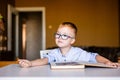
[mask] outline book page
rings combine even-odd
[[[64,62],[60,63],[54,63],[59,66],[62,65],[62,66],[65,65],[63,66],[68,65],[81,65],[79,63],[75,62]]]

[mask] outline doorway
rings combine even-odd
[[[8,38],[7,43],[8,51],[12,51],[12,54],[13,52],[15,56],[13,57],[21,58],[25,58],[31,60],[38,58],[39,58],[40,54],[39,56],[39,53],[42,48],[42,50],[46,49],[46,29],[45,25],[46,27],[45,18],[45,8],[43,7],[16,7],[16,8],[8,4],[8,28],[7,26],[8,32],[7,31]],[[25,37],[24,39],[25,41],[24,40],[25,47],[24,49],[23,47],[23,42],[22,38],[23,40],[23,33],[24,33],[24,37]],[[37,29],[36,31],[36,28],[32,26],[38,26],[40,27],[37,27]],[[34,23],[39,23],[37,24],[30,24],[33,22]],[[40,20],[38,21],[34,21],[34,19]],[[30,29],[29,30],[28,26],[32,28]],[[25,32],[23,32],[23,27],[24,28],[25,28],[24,30]],[[36,44],[37,44],[37,46],[33,45]],[[31,19],[28,21],[26,20]],[[33,13],[34,15],[34,16],[32,15]],[[22,14],[23,16],[23,17],[21,16]],[[26,34],[26,38],[25,35],[25,33]],[[34,30],[32,29],[33,28],[34,28]],[[32,22],[30,22],[31,20]],[[28,36],[29,34],[29,38]],[[32,52],[31,50],[32,48]],[[36,15],[38,16],[35,16]],[[30,41],[31,40],[33,41]],[[37,50],[34,50],[35,49]]]
[[[39,52],[42,48],[42,12],[19,12],[19,48],[20,48],[19,52],[23,54],[19,54],[19,57],[22,58],[26,59],[31,60],[39,58]]]
[[[16,47],[18,47],[18,50],[16,52],[17,54],[16,55],[20,58],[24,58],[29,60],[33,60],[39,58],[40,58],[40,50],[42,50],[46,48],[45,44],[46,45],[45,41],[46,43],[45,36],[46,38],[45,33],[46,33],[45,30],[45,8],[16,8],[16,9],[18,13],[17,17],[16,15],[17,24],[18,22],[17,29],[19,29],[15,32],[18,33],[19,38],[18,36],[17,39],[19,41],[16,41]]]

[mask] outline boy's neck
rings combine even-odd
[[[71,46],[69,47],[60,48],[61,54],[64,55],[70,50]]]

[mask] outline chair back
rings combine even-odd
[[[40,50],[40,58],[44,58],[45,55],[49,55],[47,54],[52,50]]]

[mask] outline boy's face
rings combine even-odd
[[[74,29],[73,29],[67,25],[60,25],[58,29],[56,34],[55,35],[55,41],[58,47],[62,47],[60,48],[66,47],[70,47],[72,43],[73,44],[75,41],[75,34]]]

